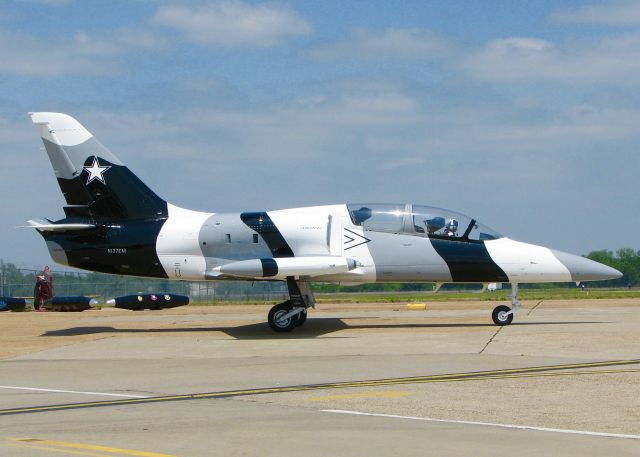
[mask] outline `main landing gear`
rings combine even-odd
[[[512,287],[511,300],[512,307],[510,308],[505,305],[500,305],[494,308],[492,314],[492,318],[494,323],[499,326],[503,326],[511,324],[513,320],[514,313],[518,311],[521,307],[520,301],[518,299],[518,295],[519,289],[517,283],[512,283]]]
[[[315,307],[315,299],[311,290],[308,282],[303,280],[297,280],[293,277],[287,277],[287,283],[290,299],[282,303],[280,303],[272,307],[268,315],[268,322],[271,329],[277,332],[290,332],[296,327],[300,326],[306,321],[308,307]]]

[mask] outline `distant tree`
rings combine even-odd
[[[630,248],[621,248],[615,254],[611,251],[607,250],[594,251],[585,256],[592,260],[599,262],[617,269],[623,273],[623,277],[615,280],[601,281],[597,283],[598,286],[611,287],[623,287],[628,285],[635,286],[640,285],[640,252]]]

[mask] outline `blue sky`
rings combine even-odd
[[[0,3],[0,127],[2,223],[0,227],[0,258],[27,266],[50,262],[46,248],[37,233],[13,228],[34,216],[61,217],[63,201],[40,141],[27,116],[28,111],[63,111],[77,118],[163,198],[181,206],[210,211],[260,210],[350,201],[369,202],[405,201],[451,208],[472,215],[510,237],[581,254],[597,249],[640,248],[636,229],[640,224],[639,174],[640,170],[640,1],[619,0],[606,2],[554,1],[519,2],[509,1],[349,1],[150,1],[8,0]]]

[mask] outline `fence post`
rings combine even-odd
[[[3,259],[0,259],[0,296],[5,296],[5,265]]]

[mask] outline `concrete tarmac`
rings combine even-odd
[[[73,455],[209,456],[214,455],[481,455],[640,455],[640,300],[582,300],[572,301],[526,302],[510,327],[495,327],[489,315],[493,306],[486,302],[432,303],[426,311],[407,311],[400,304],[321,305],[302,327],[285,336],[272,333],[264,322],[268,306],[189,307],[153,312],[130,312],[106,308],[78,313],[0,313],[0,456]],[[265,393],[245,392],[257,388],[271,389]],[[281,387],[322,385],[288,390]],[[238,392],[232,396],[219,395],[228,391]],[[206,393],[203,397],[178,397]]]

